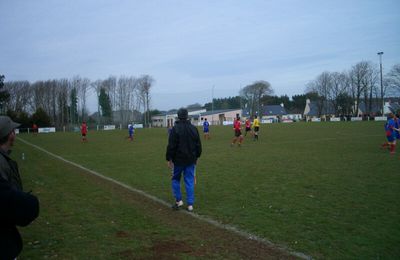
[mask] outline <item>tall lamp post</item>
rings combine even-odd
[[[382,112],[382,116],[384,116],[384,99],[383,86],[383,82],[382,65],[382,55],[385,53],[383,52],[378,52],[377,55],[379,55],[380,63],[380,76],[381,92],[381,102],[382,102],[381,106]]]
[[[214,111],[214,84],[212,87],[212,114],[211,125],[213,125],[213,121]]]

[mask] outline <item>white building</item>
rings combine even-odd
[[[170,110],[172,111],[165,112],[158,115],[152,116],[151,121],[152,127],[169,127],[174,125],[175,121],[179,120],[178,119],[177,110]],[[189,110],[188,112],[189,118],[192,122],[193,124],[197,124],[198,119],[197,119],[201,113],[205,113],[207,109],[197,109],[193,110]]]

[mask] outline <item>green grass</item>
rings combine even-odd
[[[233,132],[230,127],[211,127],[211,140],[203,141],[203,154],[197,167],[196,212],[242,229],[317,258],[354,259],[391,259],[400,257],[400,171],[400,150],[394,157],[378,148],[384,140],[383,123],[367,122],[349,122],[344,123],[307,123],[262,125],[259,142],[253,142],[248,136],[241,148],[229,146]],[[67,223],[71,209],[82,218],[82,223],[96,223],[101,219],[110,219],[114,209],[125,217],[118,227],[149,232],[149,228],[157,230],[157,220],[142,219],[140,214],[117,199],[106,195],[94,185],[77,186],[72,168],[18,141],[13,156],[18,158],[23,151],[27,159],[20,162],[23,179],[33,182],[27,184],[40,192],[39,196],[54,196],[45,210],[47,220],[64,213],[65,220],[54,224],[60,228],[46,243],[57,249],[61,243],[66,257],[73,256],[85,258],[85,251],[68,253],[70,247],[84,243],[96,250],[94,238],[117,232],[108,220],[100,229],[92,229],[89,224],[80,233],[72,235],[67,233],[76,228]],[[170,189],[170,173],[166,166],[165,149],[167,142],[167,129],[138,129],[133,143],[126,139],[127,131],[89,132],[89,143],[81,144],[79,133],[60,133],[34,136],[21,134],[20,137],[67,159],[167,201],[173,201]],[[94,199],[98,197],[109,202],[110,208],[106,215],[88,214],[96,211],[99,201]],[[52,221],[39,223],[33,235],[41,237]],[[64,195],[59,189],[65,189],[72,200],[59,206],[56,202]],[[160,226],[158,236],[165,237],[170,230]],[[31,250],[40,244],[27,245],[24,254],[29,257]],[[117,249],[125,246],[123,241],[117,240],[111,245]],[[147,241],[129,241],[137,246]],[[72,236],[81,237],[70,241],[63,241]],[[52,181],[57,182],[54,193]],[[138,217],[138,222],[128,220]],[[76,218],[72,225],[79,225]]]

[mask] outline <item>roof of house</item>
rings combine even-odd
[[[372,102],[371,110],[370,113],[377,113],[381,111],[381,104],[378,103],[380,102]],[[359,109],[362,113],[366,113],[367,112],[366,105],[364,101],[361,101],[359,105]]]
[[[176,114],[176,112],[172,112],[168,111],[169,112],[165,111],[163,111],[158,114],[152,116],[164,116],[172,114]]]
[[[178,110],[176,109],[172,109],[168,111],[162,111],[158,114],[153,116],[162,116],[173,115],[177,115]],[[200,111],[205,109],[200,109],[196,108],[194,109],[188,109],[189,115],[189,117],[191,117],[194,115],[190,115],[191,112],[195,112]],[[203,114],[202,112],[201,114]]]
[[[280,105],[267,105],[262,107],[262,115],[268,116],[275,115],[286,115],[287,113],[286,109]]]
[[[242,109],[238,108],[236,109],[227,109],[219,110],[209,111],[201,113],[201,116],[205,116],[215,114],[222,114],[228,112],[240,110]]]
[[[328,115],[335,114],[335,110],[333,105],[332,102],[326,101],[324,101],[320,115]],[[310,110],[309,112],[304,114],[304,115],[309,116],[319,116],[318,109],[318,102],[316,101],[310,101],[312,102],[308,103]]]
[[[389,104],[389,108],[393,114],[394,113],[395,113],[400,110],[400,104],[396,102],[392,102],[390,103]]]
[[[271,116],[286,115],[287,113],[286,109],[280,105],[267,105],[262,107],[261,108],[261,115],[264,116]],[[250,114],[250,110],[249,108],[245,108],[244,110],[243,108],[243,115],[245,116],[249,116]]]

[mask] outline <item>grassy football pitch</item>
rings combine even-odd
[[[382,122],[318,123],[269,124],[261,126],[259,142],[255,142],[247,135],[241,147],[230,147],[233,132],[231,127],[210,127],[211,139],[206,141],[202,137],[203,153],[198,163],[197,176],[195,212],[269,240],[276,244],[301,252],[316,258],[394,259],[400,257],[400,148],[394,156],[379,148],[385,140]],[[31,258],[55,257],[62,258],[123,258],[131,253],[144,248],[151,248],[148,234],[167,241],[171,234],[184,236],[191,233],[190,227],[178,231],[163,225],[156,218],[144,218],[142,212],[124,202],[126,195],[115,192],[107,194],[93,181],[88,184],[83,171],[54,158],[18,140],[11,156],[18,161],[26,190],[32,189],[41,199],[41,216],[32,226],[22,229],[25,245],[22,257]],[[33,135],[21,134],[17,136],[68,160],[152,195],[164,201],[173,202],[170,186],[170,174],[165,159],[165,150],[167,142],[167,129],[137,129],[132,143],[127,139],[128,131],[89,131],[87,143],[81,144],[79,133],[62,133]],[[110,244],[94,242],[104,239],[116,225],[139,231],[139,236],[117,232],[117,237],[127,237],[131,239],[110,239]],[[176,256],[186,258],[206,257],[213,258],[241,258],[233,253],[226,252],[219,255],[207,255]],[[199,241],[198,245],[189,245],[196,248],[207,241]],[[20,159],[23,152],[26,160]],[[145,251],[142,257],[149,257]]]

